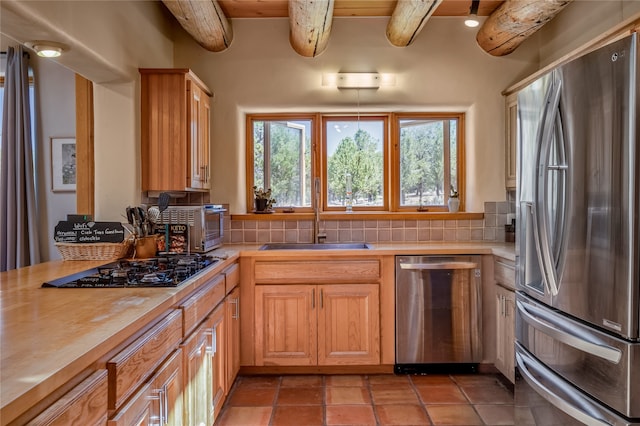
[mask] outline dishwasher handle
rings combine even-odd
[[[450,261],[448,262],[420,263],[401,263],[400,266],[401,269],[410,270],[416,270],[418,271],[423,270],[464,269],[473,269],[477,268],[477,263],[473,262],[463,261]]]

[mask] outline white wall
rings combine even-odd
[[[54,226],[61,220],[65,220],[68,213],[76,213],[76,192],[53,192],[51,178],[51,137],[75,137],[75,74],[54,61],[40,58],[32,54],[30,61],[34,71],[36,109],[35,113],[37,154],[37,184],[41,190],[39,192],[39,215],[40,247],[42,261],[52,260],[61,258],[53,242]]]
[[[640,1],[635,0],[631,1],[614,0],[600,1],[593,1],[577,0],[567,7],[553,20],[544,26],[540,33],[540,66],[543,67],[557,60],[622,23],[637,19],[640,15]]]
[[[212,201],[230,204],[231,213],[245,212],[245,155],[244,114],[250,112],[281,111],[327,112],[356,111],[356,92],[321,87],[322,72],[371,72],[394,73],[398,79],[395,87],[360,92],[361,112],[386,111],[424,111],[453,110],[467,112],[466,144],[467,150],[467,211],[483,211],[483,201],[505,200],[504,177],[504,131],[502,90],[537,69],[537,50],[533,55],[525,42],[520,50],[507,57],[495,58],[485,53],[475,42],[475,31],[464,26],[461,18],[431,18],[414,43],[406,48],[393,47],[386,39],[385,30],[388,18],[335,18],[328,48],[317,58],[304,58],[295,53],[288,41],[289,28],[288,19],[233,19],[234,39],[229,49],[220,53],[210,53],[201,48],[182,32],[177,33],[175,48],[175,66],[190,67],[214,92],[212,134],[212,160],[213,180]]]

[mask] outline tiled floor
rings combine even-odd
[[[513,394],[496,375],[438,375],[416,376],[394,375],[308,375],[304,376],[244,376],[237,379],[215,426],[241,426],[260,425],[271,426],[294,425],[298,426],[331,425],[514,425]]]

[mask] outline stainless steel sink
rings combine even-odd
[[[259,250],[347,250],[368,249],[372,249],[371,245],[364,243],[268,243],[261,246]]]

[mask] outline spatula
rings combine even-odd
[[[163,192],[159,194],[158,203],[158,205],[160,213],[167,209],[168,206],[171,199],[170,194],[166,192]]]

